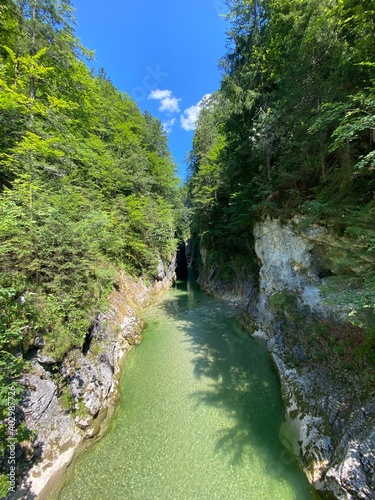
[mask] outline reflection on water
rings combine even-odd
[[[265,342],[258,339],[250,339],[236,326],[231,308],[221,300],[204,295],[194,281],[190,280],[171,290],[158,304],[147,309],[143,315],[147,325],[143,343],[129,355],[121,384],[122,397],[119,410],[109,433],[70,468],[65,486],[59,495],[59,500],[134,499],[239,500],[243,499],[300,500],[316,498],[292,457],[280,444],[278,437],[283,411],[278,382],[269,360]]]

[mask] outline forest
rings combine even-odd
[[[199,117],[189,161],[188,186],[181,187],[162,124],[148,113],[142,113],[130,96],[116,89],[103,68],[97,74],[88,68],[93,55],[75,36],[74,11],[70,0],[2,0],[0,6],[0,453],[4,455],[6,444],[5,419],[10,385],[19,399],[23,390],[16,382],[27,366],[36,341],[43,344],[43,354],[59,363],[70,349],[82,347],[87,333],[105,306],[119,268],[135,278],[142,277],[149,283],[156,279],[159,261],[168,262],[175,253],[178,238],[185,240],[189,234],[187,213],[191,214],[191,241],[207,250],[207,265],[214,265],[224,280],[237,276],[244,280],[260,271],[253,244],[253,224],[269,216],[288,222],[298,215],[301,228],[316,223],[323,224],[342,238],[342,246],[330,259],[342,293],[342,300],[353,304],[355,326],[366,333],[362,354],[375,364],[375,331],[373,323],[375,302],[375,0],[228,0],[228,50],[221,62],[222,86],[207,99]],[[27,436],[21,424],[16,438],[20,441]]]
[[[58,363],[72,347],[82,347],[86,334],[98,315],[106,306],[106,299],[116,280],[116,268],[136,277],[142,276],[150,282],[156,277],[159,261],[169,262],[176,249],[175,228],[179,210],[179,183],[168,147],[166,135],[160,122],[147,113],[142,113],[128,95],[116,89],[102,69],[95,75],[87,67],[93,55],[82,46],[74,33],[73,9],[69,0],[4,0],[0,6],[0,351],[0,456],[6,446],[4,417],[8,400],[8,386],[12,383],[18,395],[21,391],[16,382],[20,373],[27,368],[27,356],[37,338],[44,344],[43,353]],[[19,440],[23,431],[19,426]]]
[[[364,353],[375,362],[375,332],[374,328],[375,288],[375,2],[352,0],[230,0],[228,50],[221,62],[223,76],[220,89],[207,100],[199,118],[189,162],[190,175],[188,185],[192,207],[192,232],[196,247],[203,246],[207,252],[206,268],[212,266],[225,281],[236,276],[243,280],[258,273],[259,267],[254,250],[253,229],[255,223],[267,217],[276,217],[283,223],[296,219],[301,230],[317,222],[341,238],[341,246],[328,255],[332,279],[340,290],[342,304],[353,304],[351,322],[366,332]]]

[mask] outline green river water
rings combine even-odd
[[[146,309],[143,314],[146,325],[143,343],[131,352],[126,359],[121,384],[121,400],[108,432],[99,442],[76,460],[67,472],[64,486],[58,495],[59,500],[216,500],[266,499],[271,500],[302,500],[316,498],[307,481],[290,454],[281,444],[278,437],[283,413],[279,384],[268,355],[265,341],[247,337],[236,324],[231,307],[219,299],[206,296],[192,280],[169,291],[157,304]]]

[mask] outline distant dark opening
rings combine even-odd
[[[321,270],[318,274],[318,277],[321,279],[325,279],[323,278],[334,276],[334,274],[331,270],[327,269],[323,269],[325,270]]]
[[[24,352],[23,358],[24,360],[29,361],[33,360],[36,356],[38,352],[37,348],[33,347],[30,349],[25,353]]]
[[[95,323],[93,323],[90,328],[88,332],[85,337],[84,343],[82,349],[82,353],[86,356],[89,350],[90,350],[91,342],[93,337],[95,326],[96,326]]]
[[[186,246],[184,243],[180,243],[178,248],[177,255],[177,270],[176,268],[177,279],[185,280],[188,276],[188,264],[186,252]]]

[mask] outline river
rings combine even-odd
[[[63,488],[57,498],[61,500],[181,500],[259,500],[301,500],[317,498],[291,455],[281,444],[278,436],[284,413],[279,383],[270,361],[265,341],[248,337],[235,322],[233,308],[223,301],[204,294],[191,278],[171,290],[156,304],[146,309],[142,314],[146,324],[143,343],[131,352],[126,359],[121,382],[121,400],[108,432],[98,443],[78,458],[68,470]]]

